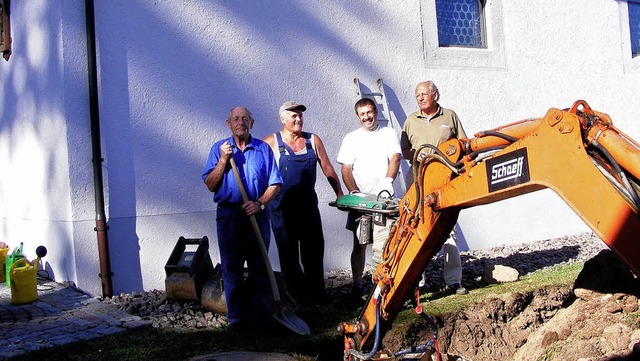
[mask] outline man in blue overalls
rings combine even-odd
[[[232,133],[231,137],[218,141],[212,145],[202,176],[204,182],[210,191],[215,193],[213,198],[217,205],[216,220],[218,241],[229,325],[231,331],[243,331],[266,324],[269,318],[269,283],[265,262],[260,251],[257,237],[250,222],[250,217],[254,215],[267,250],[270,242],[269,220],[264,207],[275,198],[282,182],[271,149],[262,140],[251,137],[250,131],[254,123],[251,113],[246,107],[239,106],[232,109],[226,121],[227,125]],[[233,157],[250,201],[244,202],[229,160]],[[243,277],[245,260],[249,271],[246,284]]]
[[[279,255],[281,269],[288,291],[300,303],[320,304],[324,298],[324,269],[323,265],[324,247],[324,239],[317,195],[315,191],[316,175],[316,165],[320,164],[322,170],[337,197],[341,197],[343,193],[338,176],[329,160],[323,142],[317,135],[302,131],[305,106],[294,101],[287,101],[279,108],[279,117],[284,129],[263,139],[270,145],[274,153],[283,182],[280,192],[268,206]]]

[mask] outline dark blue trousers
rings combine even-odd
[[[239,205],[218,205],[217,214],[217,232],[225,294],[228,311],[227,316],[229,323],[244,321],[255,323],[264,323],[270,318],[269,309],[270,286],[265,264],[260,251],[257,239],[249,218]],[[269,220],[265,211],[255,215],[266,248],[268,251],[270,241]],[[247,264],[248,276],[244,279],[244,268],[245,260]]]

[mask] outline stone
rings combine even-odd
[[[519,272],[514,268],[506,266],[500,265],[493,265],[486,268],[484,272],[483,279],[486,283],[504,283],[517,281],[519,277]]]

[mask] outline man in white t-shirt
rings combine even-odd
[[[377,108],[375,102],[368,98],[363,98],[355,103],[355,111],[361,127],[347,134],[343,139],[336,161],[341,164],[341,172],[344,184],[350,193],[362,192],[377,195],[383,192],[389,196],[393,196],[393,182],[398,172],[402,156],[401,150],[396,132],[391,128],[379,126],[377,120]],[[353,249],[351,255],[351,265],[353,277],[353,295],[361,295],[367,243],[362,244],[359,240],[357,230],[360,214],[354,211],[349,211],[346,228],[353,232]],[[374,259],[377,253],[381,253],[383,245],[373,243]],[[377,239],[384,241],[386,237],[378,235]]]

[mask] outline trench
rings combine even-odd
[[[584,267],[573,286],[550,286],[524,293],[510,293],[497,295],[483,301],[469,304],[457,313],[435,317],[442,360],[486,361],[491,360],[529,360],[533,361],[568,360],[640,360],[640,316],[639,309],[640,283],[630,270],[610,251],[604,251],[585,263]],[[397,325],[384,337],[383,344],[390,350],[404,349],[412,345],[425,344],[434,334],[425,320],[417,319]],[[427,356],[405,359],[428,360]],[[435,353],[430,359],[437,360]]]

